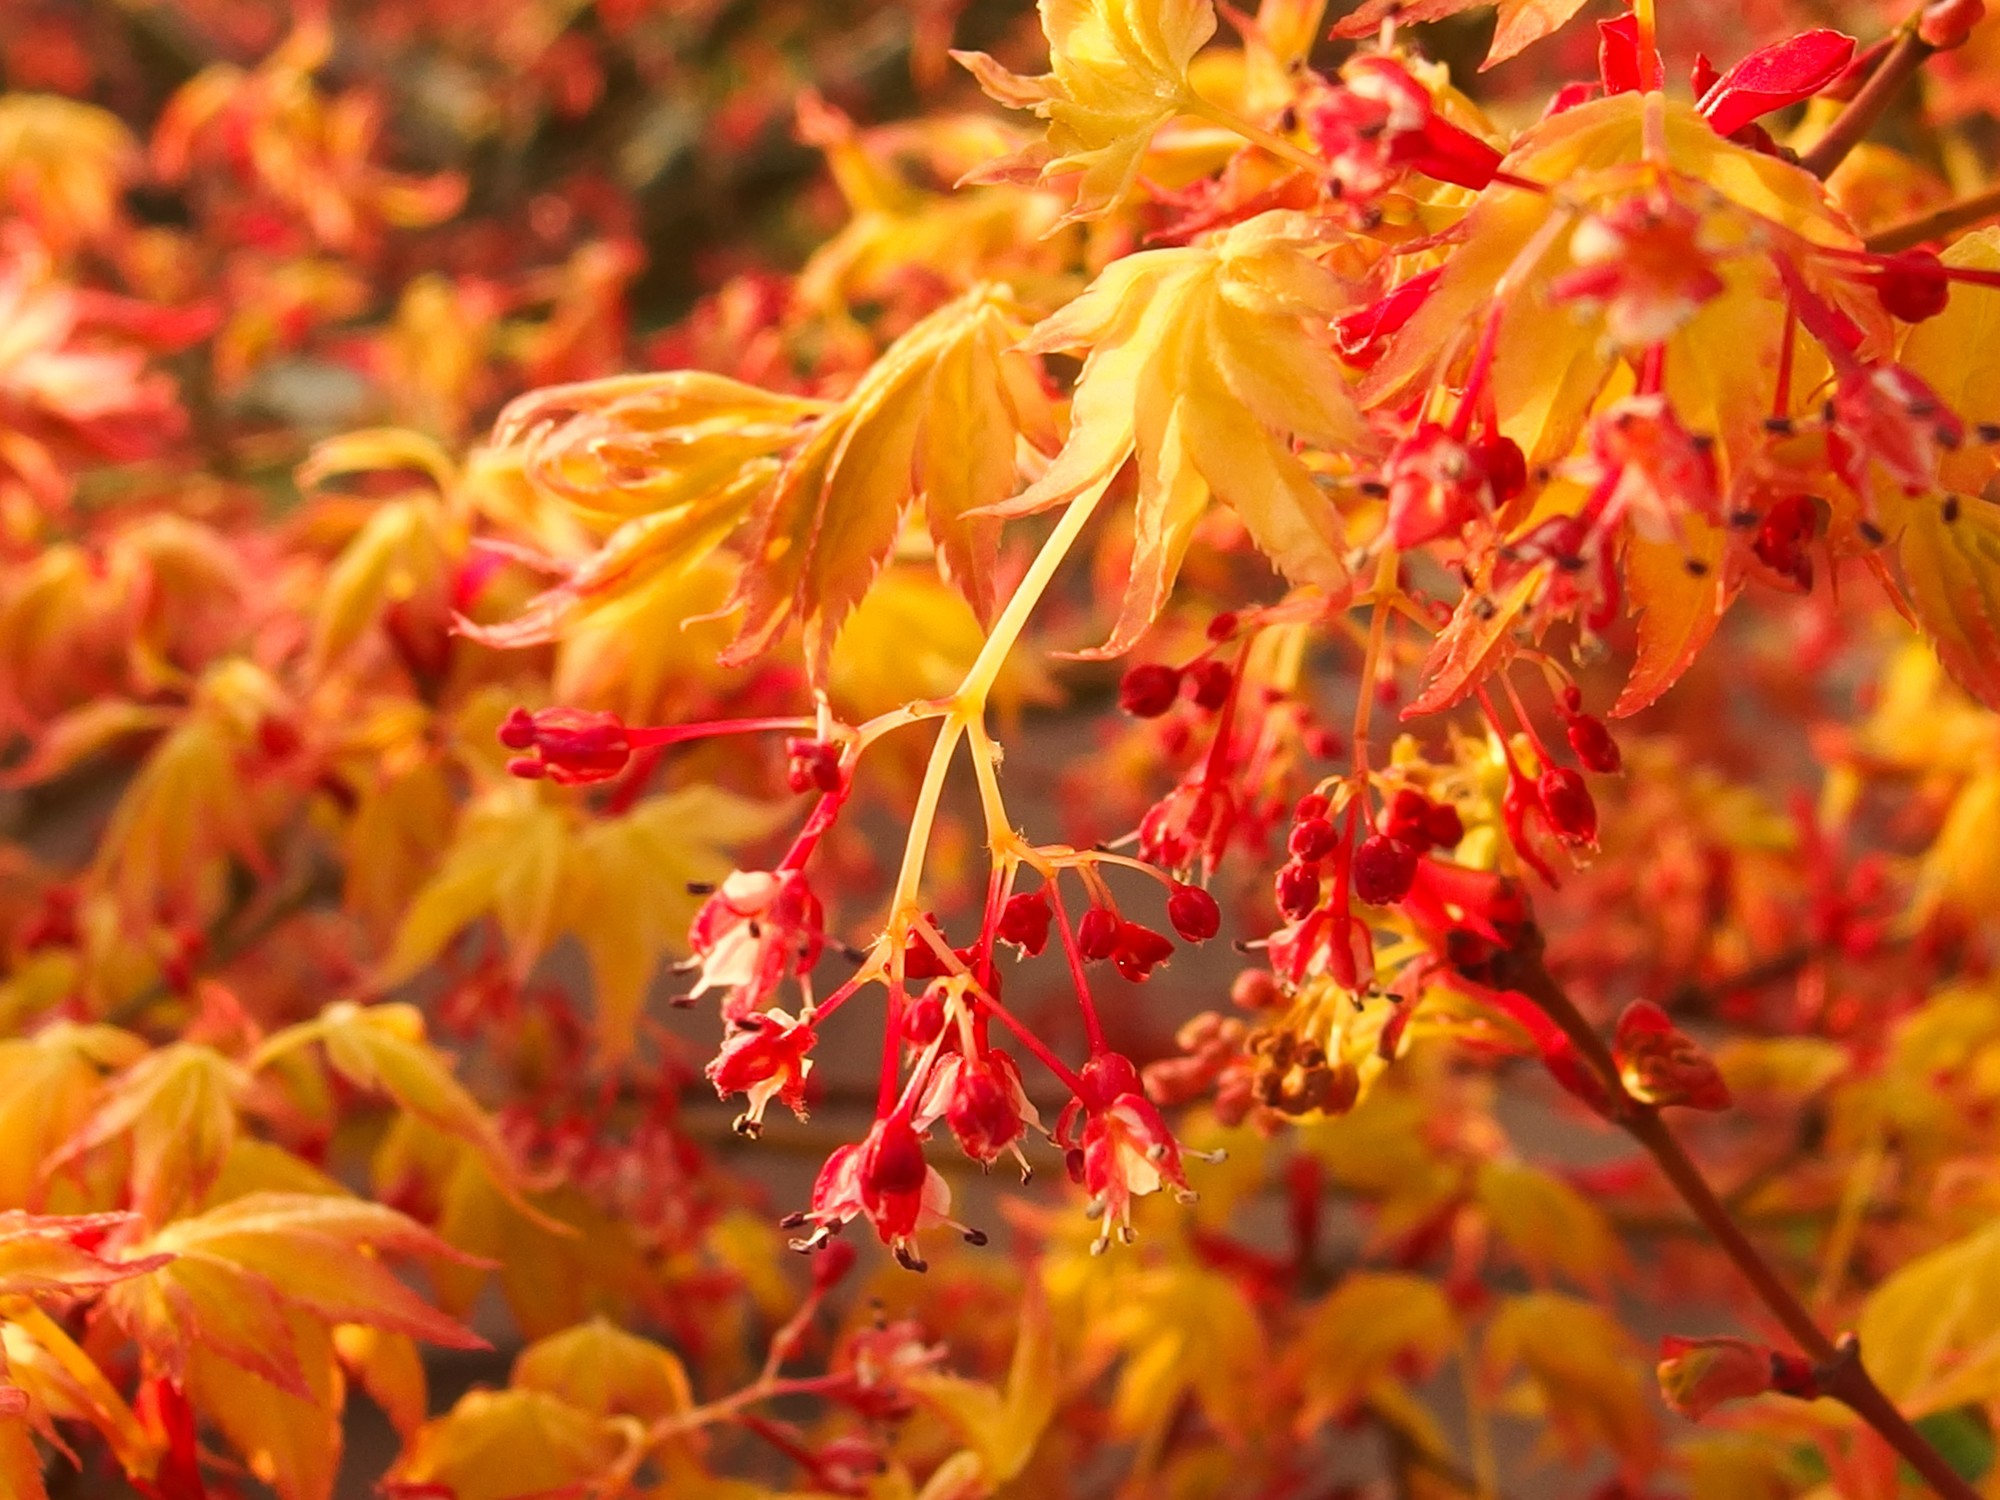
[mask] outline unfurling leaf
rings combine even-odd
[[[1338,596],[1349,584],[1335,502],[1292,448],[1293,437],[1332,453],[1363,454],[1376,446],[1323,335],[1326,320],[1363,300],[1356,284],[1325,262],[1342,256],[1345,243],[1306,215],[1276,210],[1257,216],[1197,246],[1140,252],[1114,263],[1079,299],[1035,328],[1025,347],[1044,352],[1088,351],[1072,402],[1070,437],[1042,479],[997,512],[1022,516],[1102,491],[1129,460],[1135,467],[1138,491],[1133,562],[1119,619],[1107,644],[1087,655],[1108,657],[1128,649],[1162,609],[1211,496],[1237,512],[1253,540],[1287,579]]]
[[[1217,28],[1212,0],[1041,0],[1039,9],[1050,52],[1050,73],[1032,78],[1014,74],[982,52],[954,52],[992,98],[1009,107],[1027,109],[1049,123],[1046,141],[980,175],[1034,173],[1044,182],[1077,176],[1074,202],[1066,219],[1088,219],[1106,216],[1128,196],[1154,131],[1187,107],[1189,64]]]
[[[804,629],[809,667],[820,681],[841,624],[887,561],[911,506],[922,504],[943,571],[984,619],[994,603],[998,523],[990,509],[1014,490],[1019,443],[1052,447],[1052,420],[1033,360],[1013,348],[1024,326],[1008,292],[985,283],[924,319],[887,348],[845,398],[832,406],[783,398],[694,372],[620,378],[528,397],[502,418],[500,440],[525,445],[528,474],[586,511],[632,515],[601,550],[507,625],[460,628],[491,645],[521,645],[557,638],[571,612],[661,571],[693,568],[747,518],[739,580],[723,611],[745,611],[724,662],[741,665],[763,653],[788,622]]]

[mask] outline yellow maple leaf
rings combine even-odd
[[[1305,1394],[1293,1424],[1301,1437],[1343,1416],[1387,1386],[1401,1384],[1406,1361],[1413,1358],[1430,1368],[1452,1351],[1460,1337],[1459,1320],[1439,1286],[1409,1273],[1355,1272],[1345,1276],[1332,1293],[1307,1310],[1305,1325],[1290,1352]]]
[[[1045,142],[1000,164],[998,174],[1034,173],[1044,182],[1076,175],[1074,202],[1065,219],[1094,219],[1112,212],[1128,195],[1153,132],[1190,107],[1189,64],[1216,31],[1212,0],[1039,0],[1041,24],[1049,45],[1051,72],[1035,78],[1016,75],[982,52],[953,52],[992,98],[1010,107],[1028,109],[1049,124]]]
[[[2000,1227],[1990,1227],[1904,1263],[1868,1295],[1857,1324],[1869,1371],[1883,1391],[1909,1415],[1918,1416],[1968,1403],[1984,1403],[2000,1391],[2000,1305]]]
[[[1058,1353],[1046,1295],[1039,1281],[1030,1277],[1024,1294],[1015,1348],[1003,1392],[983,1383],[940,1373],[920,1373],[907,1381],[910,1392],[938,1413],[976,1461],[976,1472],[969,1476],[967,1493],[983,1495],[1014,1480],[1026,1468],[1055,1410],[1061,1384]]]
[[[1350,398],[1347,382],[1320,332],[1329,317],[1358,301],[1361,267],[1352,244],[1307,214],[1273,210],[1194,245],[1140,252],[1113,262],[1080,298],[1033,329],[1024,347],[1041,352],[1088,351],[1072,400],[1070,437],[1040,481],[996,510],[1006,516],[1027,515],[1103,490],[1129,460],[1137,477],[1134,555],[1121,612],[1108,642],[1087,656],[1109,656],[1126,650],[1160,612],[1211,496],[1237,512],[1258,547],[1289,580],[1339,595],[1349,583],[1335,502],[1292,449],[1292,437],[1339,454],[1370,453],[1376,442]]]
[[[643,800],[621,815],[586,820],[535,784],[512,781],[470,806],[442,866],[412,899],[377,981],[385,986],[402,981],[428,965],[460,931],[485,916],[496,920],[515,973],[525,976],[561,933],[573,934],[586,950],[596,982],[598,1037],[607,1057],[629,1050],[645,991],[663,954],[685,952],[686,931],[699,900],[688,893],[689,882],[718,882],[731,867],[722,849],[768,832],[785,813],[701,784]]]
[[[1485,1330],[1482,1354],[1486,1376],[1497,1382],[1516,1370],[1524,1370],[1530,1383],[1530,1400],[1549,1423],[1548,1441],[1577,1458],[1600,1444],[1633,1470],[1645,1470],[1659,1445],[1653,1394],[1634,1341],[1608,1313],[1592,1304],[1547,1291],[1506,1299]]]
[[[1553,1174],[1521,1161],[1482,1162],[1475,1177],[1474,1196],[1491,1227],[1515,1258],[1539,1281],[1559,1273],[1593,1290],[1601,1289],[1622,1260],[1616,1236],[1602,1211],[1589,1198]]]
[[[1582,8],[1585,0],[1371,0],[1343,18],[1333,28],[1334,37],[1364,38],[1378,31],[1385,19],[1394,18],[1398,25],[1435,21],[1492,4],[1497,10],[1497,23],[1482,70],[1514,56],[1526,47],[1561,28]]]
[[[513,1389],[469,1392],[448,1413],[426,1424],[411,1440],[384,1480],[390,1493],[446,1493],[458,1500],[524,1500],[528,1497],[589,1493],[594,1485],[609,1475],[627,1451],[627,1439],[616,1425],[541,1390]]]
[[[510,1383],[516,1389],[539,1390],[598,1417],[630,1416],[650,1425],[694,1406],[690,1382],[680,1359],[661,1345],[627,1332],[601,1316],[530,1344],[515,1360]]]
[[[990,511],[1016,484],[1020,443],[1052,445],[1052,420],[1033,360],[1014,348],[1023,320],[1007,289],[983,283],[922,320],[885,349],[848,395],[833,405],[774,396],[735,382],[688,372],[626,377],[534,394],[503,413],[498,440],[522,446],[528,474],[586,509],[626,504],[636,511],[592,556],[505,626],[460,625],[466,634],[500,647],[557,639],[580,605],[616,594],[660,572],[693,569],[743,523],[741,572],[724,610],[744,613],[724,662],[736,666],[757,656],[795,619],[803,627],[809,670],[821,681],[839,628],[891,554],[905,513],[920,502],[943,570],[983,618],[994,604],[993,563],[999,524]]]
[[[2000,708],[2000,519],[1985,492],[1998,467],[1990,445],[1968,443],[1945,456],[1939,470],[1946,494],[1903,497],[1897,559],[1908,605],[1954,680],[1990,707]],[[2000,422],[2000,374],[1991,353],[2000,343],[2000,295],[1983,286],[1956,287],[1943,313],[1912,328],[1902,349],[1902,362],[1921,377],[1966,425]],[[1960,238],[1942,257],[1947,264],[1986,271],[2000,270],[2000,228],[1989,228]]]
[[[286,1029],[269,1038],[250,1060],[252,1070],[267,1068],[307,1044],[320,1044],[332,1069],[356,1088],[384,1093],[410,1115],[471,1147],[484,1161],[502,1189],[520,1201],[520,1168],[494,1123],[454,1075],[449,1058],[427,1044],[424,1016],[414,1005],[392,1003],[363,1007],[348,1000],[327,1005],[319,1016]]]

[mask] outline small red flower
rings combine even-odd
[[[807,1117],[804,1093],[806,1078],[813,1065],[808,1053],[817,1039],[812,1025],[777,1009],[749,1014],[733,1022],[719,1052],[705,1070],[721,1099],[740,1092],[748,1097],[748,1105],[731,1126],[737,1133],[753,1138],[760,1134],[764,1112],[773,1098],[779,1099],[801,1120]]]
[[[913,1127],[922,1133],[942,1119],[965,1154],[983,1166],[990,1166],[1002,1153],[1011,1151],[1020,1167],[1024,1183],[1033,1174],[1017,1143],[1027,1128],[1042,1129],[1039,1114],[1027,1096],[1018,1066],[1005,1051],[988,1047],[971,1056],[954,1050],[939,1058],[914,1109]]]
[[[1191,1200],[1180,1148],[1156,1107],[1145,1098],[1137,1069],[1123,1054],[1106,1052],[1092,1059],[1081,1072],[1079,1095],[1066,1106],[1056,1128],[1057,1142],[1068,1152],[1072,1174],[1090,1194],[1089,1213],[1102,1222],[1092,1253],[1101,1253],[1115,1234],[1128,1244],[1132,1239],[1131,1200],[1168,1187],[1185,1201]]]
[[[865,1216],[905,1269],[926,1270],[915,1240],[920,1230],[954,1222],[948,1218],[951,1198],[948,1183],[925,1161],[922,1142],[907,1115],[898,1113],[878,1120],[863,1142],[841,1146],[828,1157],[816,1181],[808,1210],[785,1221],[788,1227],[814,1226],[806,1237],[791,1242],[794,1250],[817,1250],[856,1216]]]
[[[1048,940],[1052,911],[1046,892],[1038,891],[1013,894],[1002,907],[995,933],[997,940],[1013,944],[1030,956],[1040,955]]]
[[[825,945],[823,908],[800,870],[734,872],[702,903],[690,927],[690,943],[699,974],[691,999],[714,989],[726,990],[722,1008],[725,1019],[739,1019],[760,1010],[786,978],[808,973]]]
[[[1402,64],[1387,56],[1365,55],[1351,60],[1342,71],[1342,85],[1326,92],[1306,109],[1303,122],[1328,163],[1328,173],[1344,199],[1363,202],[1378,197],[1411,171],[1475,190],[1490,183],[1502,160],[1499,150],[1438,114],[1431,95]]]

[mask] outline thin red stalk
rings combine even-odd
[[[714,720],[675,725],[629,727],[626,732],[628,742],[633,748],[669,746],[695,740],[734,734],[784,731],[797,732],[814,730],[816,726],[814,719],[798,716],[779,716],[732,720]]]
[[[814,1007],[815,1024],[829,1016],[869,981],[870,977],[865,969],[843,983],[824,1001]]]
[[[999,1002],[978,989],[970,992],[974,1003],[985,1013],[996,1019],[1013,1034],[1023,1047],[1073,1094],[1080,1094],[1082,1085],[1080,1076],[1059,1058],[1030,1030]]]
[[[1084,967],[1084,962],[1063,903],[1057,880],[1051,876],[1046,885],[1061,941],[1078,997],[1091,1056],[1096,1057],[1106,1050],[1101,1023],[1090,989]]]
[[[889,986],[876,1112],[877,1119],[886,1118],[892,1110],[897,1096],[900,1077],[899,1063],[906,998],[901,959],[899,954]]]
[[[1614,1055],[1543,963],[1540,934],[1531,930],[1505,958],[1496,983],[1529,998],[1549,1017],[1600,1076],[1614,1103],[1613,1119],[1651,1155],[1676,1192],[1776,1320],[1814,1364],[1821,1393],[1848,1406],[1924,1478],[1944,1500],[1978,1500],[1978,1494],[1875,1385],[1851,1336],[1837,1343],[1822,1330],[1809,1311],[1752,1242],[1655,1109],[1626,1093]]]

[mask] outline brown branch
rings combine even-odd
[[[1545,967],[1540,932],[1531,928],[1517,948],[1496,960],[1486,981],[1528,997],[1555,1023],[1583,1059],[1598,1072],[1612,1102],[1611,1118],[1648,1151],[1686,1205],[1804,1354],[1813,1361],[1821,1393],[1846,1405],[1905,1459],[1944,1500],[1978,1500],[1978,1494],[1877,1387],[1862,1364],[1858,1343],[1850,1333],[1837,1342],[1821,1329],[1809,1311],[1752,1242],[1653,1106],[1632,1097],[1624,1088],[1612,1050]]]
[[[1801,167],[1824,180],[1870,132],[1903,86],[1937,49],[1923,39],[1913,23],[1901,33],[1882,60],[1816,144],[1800,158]]]
[[[1866,237],[1865,244],[1870,251],[1888,254],[1910,249],[1958,230],[1977,225],[1990,218],[2000,217],[2000,186],[1996,186],[1886,228]]]

